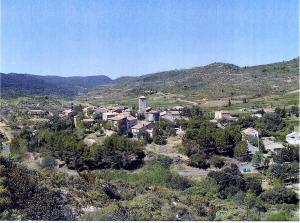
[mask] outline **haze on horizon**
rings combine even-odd
[[[256,0],[184,0],[156,0],[152,1],[126,0],[119,1],[107,0],[98,1],[94,0],[50,0],[46,1],[32,0],[1,0],[1,72],[8,73],[12,72],[45,75],[76,76],[106,75],[112,78],[130,75],[139,75],[160,71],[200,66],[215,62],[224,62],[231,63],[241,66],[249,66],[289,60],[299,56],[298,23],[298,0],[268,0],[264,1]]]

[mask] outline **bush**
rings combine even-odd
[[[223,158],[219,156],[215,156],[217,155],[213,156],[211,161],[214,166],[218,168],[222,168],[223,167],[225,163]]]
[[[160,128],[154,128],[153,133],[153,142],[158,145],[166,145],[167,143],[167,141],[165,137],[162,129]]]
[[[45,179],[36,171],[31,171],[11,161],[6,160],[0,157],[0,166],[5,167],[6,186],[11,204],[6,206],[6,220],[56,220],[74,220],[75,218],[74,213],[68,204],[72,201],[66,196],[65,196],[58,190],[45,183]]]
[[[267,215],[266,220],[269,221],[293,221],[294,219],[292,214],[286,211],[277,211],[279,212],[270,213]]]
[[[220,171],[211,171],[208,173],[208,177],[210,177],[214,179],[217,183],[219,187],[219,191],[222,198],[226,198],[233,195],[239,191],[245,191],[246,185],[245,179],[238,169],[237,165],[233,164],[232,163],[230,167],[226,167],[224,170]]]
[[[284,148],[280,150],[278,154],[274,155],[273,159],[274,161],[274,162],[278,163],[291,162],[295,161],[299,162],[299,148]]]
[[[287,181],[291,181],[299,179],[299,163],[295,162],[294,163],[288,164],[276,164],[276,163],[270,166],[267,171],[267,175],[270,179],[275,180]]]
[[[169,167],[172,163],[173,161],[170,157],[162,155],[158,155],[157,159],[157,163],[158,162],[162,165],[166,167]]]
[[[252,176],[247,176],[249,177],[245,177],[246,185],[246,190],[247,190],[255,194],[255,195],[259,195],[262,191],[262,185],[261,187],[262,182],[260,178]]]
[[[194,155],[190,156],[189,161],[189,165],[192,166],[199,168],[207,168],[209,167],[209,163],[206,161],[205,156],[205,155],[198,153],[196,154],[192,154]]]
[[[151,143],[152,141],[151,136],[150,138],[150,134],[145,130],[143,128],[140,132],[139,130],[138,136],[137,134],[138,139],[142,139],[147,143]]]
[[[51,167],[50,168],[55,166],[57,163],[56,164],[56,159],[54,157],[50,156],[45,156],[47,157],[43,157],[40,161],[39,165],[43,168],[47,168]]]
[[[191,187],[185,190],[185,193],[191,195],[196,195],[207,196],[211,197],[217,194],[219,189],[217,183],[213,178],[207,177],[196,183]]]
[[[298,199],[297,195],[293,190],[282,187],[278,188],[271,189],[266,191],[261,194],[261,199],[265,202],[272,204],[281,204],[285,203],[290,204],[296,204],[298,203]]]

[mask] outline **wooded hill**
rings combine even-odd
[[[38,76],[40,75],[20,74],[11,73],[9,74],[0,73],[1,83],[1,97],[6,98],[35,95],[52,95],[70,97],[76,96],[80,92],[86,92],[98,86],[106,86],[111,89],[121,89],[130,93],[137,94],[142,94],[146,91],[152,90],[172,93],[189,94],[193,94],[197,93],[199,97],[219,98],[226,97],[241,97],[248,96],[255,97],[263,95],[290,91],[298,89],[299,77],[299,57],[292,60],[269,64],[247,67],[240,67],[232,64],[222,63],[213,63],[206,66],[167,71],[134,77],[121,77],[112,81],[109,77],[103,75],[82,77]]]
[[[283,92],[298,89],[299,77],[299,57],[289,61],[248,67],[240,67],[232,64],[220,63],[213,63],[205,66],[188,69],[174,70],[150,74],[144,75],[137,77],[122,77],[115,80],[109,84],[113,87],[121,89],[126,89],[130,91],[143,91],[152,90],[175,93],[192,93],[197,92],[204,97],[215,97],[248,96],[258,96],[267,94]]]
[[[84,90],[84,88],[90,88],[108,83],[112,80],[108,77],[103,75],[82,77],[80,76],[67,77],[53,76],[45,76],[26,74],[22,74],[10,73],[8,74],[0,73],[1,85],[1,98],[10,98],[22,96],[41,95],[54,95],[59,96],[72,97],[76,95],[80,90]]]

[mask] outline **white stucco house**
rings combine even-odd
[[[300,133],[298,132],[293,132],[289,134],[286,136],[286,139],[287,143],[291,144],[292,145],[300,145]]]

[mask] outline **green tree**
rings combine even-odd
[[[138,139],[143,139],[146,143],[150,143],[152,142],[149,132],[145,131],[147,130],[142,129],[142,131],[141,129],[137,135]]]
[[[234,156],[239,159],[242,160],[248,160],[249,157],[248,152],[248,145],[246,141],[240,141],[242,142],[238,143],[234,149]]]
[[[209,167],[209,163],[207,162],[204,154],[196,153],[198,154],[194,154],[190,156],[189,161],[189,165],[200,168],[207,168]]]
[[[163,145],[167,144],[167,142],[166,137],[165,137],[162,129],[157,127],[155,127],[153,131],[153,141],[154,143],[159,145]]]
[[[285,203],[290,204],[296,204],[298,203],[298,199],[297,195],[293,190],[282,187],[278,188],[269,189],[261,194],[261,197],[263,201],[271,204],[281,204]]]
[[[222,168],[223,167],[225,163],[223,158],[219,156],[213,155],[215,156],[213,156],[211,161],[214,166],[218,168]]]
[[[264,159],[263,153],[262,153],[260,151],[256,152],[253,156],[252,159],[251,163],[252,161],[253,166],[258,167],[260,167],[264,165],[264,163],[265,157]]]

